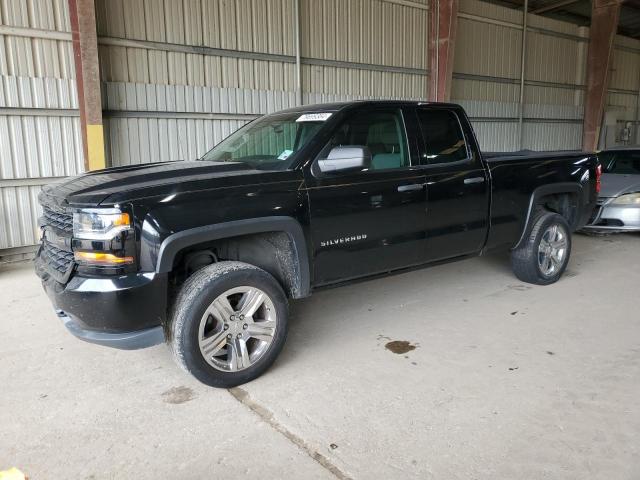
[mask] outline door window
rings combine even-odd
[[[339,126],[329,142],[321,153],[319,158],[326,158],[332,148],[340,146],[366,146],[371,154],[371,165],[370,170],[381,170],[402,168],[410,165],[405,132],[401,113],[399,109],[391,110],[358,112],[346,120]]]
[[[423,157],[423,163],[430,164],[449,163],[464,160],[468,158],[468,151],[464,136],[457,116],[453,111],[442,109],[418,109],[418,117],[425,144],[425,151]]]

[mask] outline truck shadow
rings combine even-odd
[[[311,297],[290,302],[289,337],[283,351],[274,368],[287,365],[294,361],[317,361],[329,351],[338,352],[342,349],[350,349],[352,342],[379,342],[376,338],[381,335],[392,335],[405,314],[418,318],[424,315],[424,329],[428,329],[431,321],[439,321],[438,316],[430,317],[430,305],[441,305],[444,301],[454,309],[473,301],[469,297],[480,296],[484,290],[501,290],[513,280],[508,252],[496,252],[484,256],[401,273],[382,278],[359,281],[354,284],[316,291]],[[388,338],[400,342],[410,338]]]
[[[490,268],[492,272],[500,273],[504,273],[508,274],[513,275],[511,266],[510,255],[510,251],[494,251],[487,253],[479,258],[482,260],[484,268]]]

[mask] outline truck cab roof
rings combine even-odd
[[[359,100],[355,101],[328,103],[305,105],[299,106],[276,112],[276,114],[298,112],[302,113],[311,112],[336,112],[356,108],[383,106],[436,106],[440,106],[450,108],[461,108],[460,105],[452,103],[419,101],[397,100]]]

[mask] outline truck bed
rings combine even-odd
[[[514,152],[489,152],[483,154],[492,177],[491,227],[487,241],[487,247],[492,248],[508,238],[514,243],[519,240],[527,221],[531,202],[536,193],[552,194],[558,188],[560,192],[568,185],[576,186],[575,197],[571,202],[577,207],[579,212],[570,224],[573,229],[579,228],[587,221],[596,199],[595,188],[595,169],[597,160],[594,154],[573,150],[535,152],[528,150]]]

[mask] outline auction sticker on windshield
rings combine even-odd
[[[301,115],[295,122],[312,122],[325,121],[331,117],[332,113],[330,112],[324,112],[320,113],[310,113]]]
[[[286,149],[277,157],[279,161],[280,160],[286,160],[293,152],[293,150]]]

